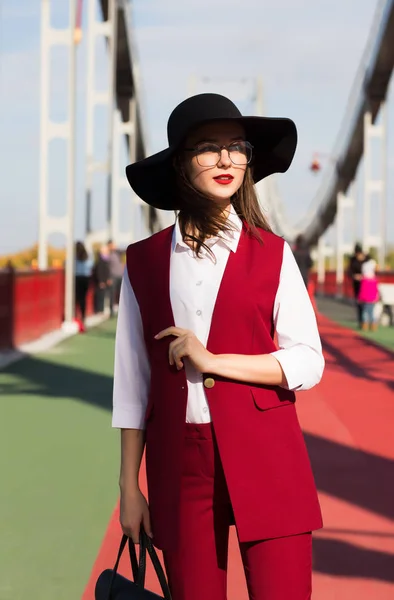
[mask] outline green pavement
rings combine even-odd
[[[317,297],[316,299],[319,312],[334,321],[345,327],[352,329],[365,338],[390,350],[394,351],[394,327],[386,326],[381,326],[374,332],[364,332],[359,329],[356,317],[356,311],[354,306],[332,298]]]
[[[107,525],[117,500],[118,460],[118,435],[110,426],[115,321],[110,321],[84,335],[70,338],[49,352],[27,358],[0,372],[1,417],[0,422],[0,600],[77,600],[81,597]]]
[[[364,332],[359,330],[358,325],[352,321],[342,321],[340,324],[348,328],[355,330],[360,335],[390,350],[394,351],[394,328],[392,327],[380,326],[377,331],[373,332],[368,331]]]

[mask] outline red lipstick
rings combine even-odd
[[[213,178],[216,182],[222,185],[227,185],[231,183],[232,182],[234,178],[232,175],[228,174],[224,174]]]

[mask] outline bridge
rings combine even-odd
[[[86,36],[87,51],[84,207],[86,245],[90,251],[111,238],[121,248],[168,226],[175,215],[148,207],[130,189],[124,175],[124,165],[151,155],[140,63],[136,46],[132,3],[128,0],[85,0],[86,23],[81,24],[82,0],[69,0],[69,25],[60,31],[51,24],[55,0],[41,0],[40,224],[37,268],[21,272],[11,268],[0,271],[0,379],[6,400],[0,449],[4,458],[17,442],[9,425],[24,419],[51,428],[35,439],[27,421],[21,428],[30,450],[25,470],[23,451],[18,449],[9,463],[15,472],[33,473],[38,487],[31,497],[36,522],[13,535],[11,524],[26,507],[16,499],[14,513],[10,506],[21,491],[14,475],[7,471],[7,506],[0,508],[8,516],[7,539],[16,539],[19,550],[31,543],[23,538],[25,531],[38,540],[41,526],[45,542],[77,575],[70,585],[48,549],[23,554],[44,577],[47,559],[52,570],[44,587],[44,598],[59,594],[59,580],[64,582],[70,596],[92,600],[95,577],[112,560],[119,537],[117,500],[111,475],[116,467],[116,446],[108,431],[115,321],[95,317],[93,290],[89,290],[87,311],[92,326],[86,336],[77,336],[74,300],[75,189],[76,151],[76,55],[82,36]],[[326,518],[326,530],[316,538],[314,579],[319,600],[336,597],[392,599],[393,595],[394,527],[392,503],[394,466],[391,428],[393,413],[394,334],[392,326],[382,327],[377,335],[357,333],[352,307],[353,289],[344,263],[358,239],[356,229],[346,225],[362,213],[362,246],[377,256],[380,284],[394,287],[394,271],[387,267],[388,137],[387,104],[394,63],[394,0],[380,0],[347,105],[320,186],[305,215],[296,222],[289,221],[274,175],[258,185],[258,193],[275,232],[293,244],[300,234],[310,247],[316,263],[310,289],[316,307],[327,361],[326,381],[298,404],[300,420],[304,430]],[[68,151],[64,168],[67,185],[67,207],[62,218],[50,214],[48,175],[51,140],[62,139]],[[68,54],[67,116],[63,124],[51,120],[50,92],[51,84],[50,56],[54,47],[63,47]],[[100,174],[106,176],[106,227],[94,229],[92,215],[96,201],[94,180]],[[230,554],[235,566],[230,572],[229,599],[247,598],[235,542],[232,538]],[[24,595],[27,590],[17,578],[19,562],[7,557],[8,578],[0,595],[5,600]],[[55,233],[63,235],[67,254],[63,270],[48,263],[49,237]],[[108,112],[105,140],[106,156],[98,159],[94,115],[99,106]],[[96,50],[98,38],[105,40],[108,64],[105,90],[96,89],[96,73],[100,66]],[[51,489],[51,481],[61,481],[48,455],[53,453],[63,468],[70,489],[59,483],[59,491]],[[127,190],[129,221],[121,219],[121,203]],[[159,593],[151,569],[148,573],[149,586]],[[61,506],[60,513],[49,506],[46,497]],[[73,555],[73,538],[84,550]],[[66,552],[58,546],[58,531],[65,543]],[[68,457],[70,437],[77,444]],[[89,539],[78,541],[84,528]],[[72,493],[76,506],[67,505]],[[57,529],[59,513],[65,521]],[[90,473],[92,483],[83,481]]]
[[[384,0],[379,3],[362,59],[354,81],[345,114],[338,130],[338,134],[324,178],[307,214],[296,224],[288,222],[281,198],[277,194],[274,182],[269,182],[267,193],[275,229],[288,240],[293,240],[301,233],[309,245],[315,246],[318,264],[319,282],[323,284],[325,271],[324,264],[326,256],[334,253],[336,258],[336,281],[340,294],[344,278],[343,265],[344,255],[351,253],[356,241],[354,229],[345,237],[345,217],[354,222],[354,215],[359,210],[363,215],[362,243],[365,250],[376,249],[380,268],[385,268],[387,217],[387,94],[394,63],[394,47],[391,40],[394,33],[394,2]],[[377,149],[371,145],[374,138],[380,142],[380,161],[378,178],[373,172],[372,161]],[[332,225],[336,228],[335,247],[327,248],[325,235]],[[355,196],[356,184],[361,184],[363,191],[363,204],[358,206]],[[377,231],[372,231],[372,200],[374,209],[380,215]],[[364,165],[363,174],[358,172],[362,160]]]

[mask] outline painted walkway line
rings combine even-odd
[[[394,596],[394,455],[393,433],[394,413],[394,354],[361,338],[354,332],[335,324],[324,317],[319,317],[320,327],[327,364],[323,382],[315,389],[298,395],[297,408],[312,462],[323,510],[325,528],[314,536],[314,586],[313,599],[320,600],[392,600]],[[82,600],[93,600],[94,584],[100,571],[113,564],[120,538],[117,509],[114,511]],[[247,600],[247,595],[234,531],[230,540],[228,600]],[[160,590],[150,567],[147,579],[148,587],[159,594]],[[125,558],[120,571],[129,577],[129,567]],[[145,488],[144,474],[141,487]]]

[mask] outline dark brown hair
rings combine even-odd
[[[84,245],[81,241],[77,241],[76,244],[76,258],[78,261],[85,262],[88,258],[88,254]]]
[[[203,246],[211,255],[212,252],[205,243],[208,238],[220,235],[233,229],[232,225],[227,222],[227,217],[219,206],[210,198],[206,196],[193,187],[186,174],[182,157],[178,156],[175,161],[174,166],[176,173],[177,193],[182,207],[178,215],[180,229],[183,240],[195,241],[195,252],[198,257]],[[237,192],[231,197],[231,202],[237,214],[246,225],[250,235],[262,242],[261,236],[257,228],[267,231],[272,231],[260,208],[253,181],[251,168],[247,167],[242,184]],[[194,235],[187,232],[194,231]]]

